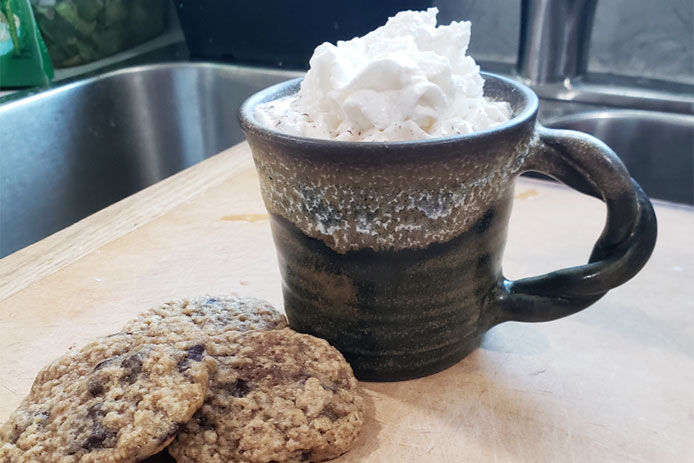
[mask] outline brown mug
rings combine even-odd
[[[657,228],[652,204],[611,149],[598,139],[579,132],[547,129],[537,123],[538,98],[530,89],[515,81],[483,72],[485,97],[510,103],[514,115],[510,121],[472,134],[425,140],[390,142],[350,142],[305,138],[285,134],[259,124],[254,116],[257,105],[297,93],[301,78],[279,84],[251,96],[240,109],[239,117],[255,160],[264,202],[268,210],[282,276],[285,308],[291,328],[324,338],[340,350],[352,366],[358,378],[365,380],[399,380],[433,374],[459,361],[480,344],[481,336],[492,326],[505,321],[546,321],[566,316],[583,309],[635,275],[648,260],[655,244]],[[501,266],[516,177],[528,170],[549,175],[581,192],[602,199],[607,207],[607,222],[587,264],[517,281],[505,280]]]

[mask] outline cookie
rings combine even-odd
[[[245,297],[217,297],[205,296],[196,298],[170,301],[141,314],[135,319],[126,324],[123,331],[135,334],[145,334],[152,337],[166,336],[172,333],[180,333],[194,328],[199,330],[203,336],[212,336],[222,334],[229,331],[271,330],[287,327],[287,319],[268,302],[260,299]],[[188,333],[182,337],[189,337]]]
[[[0,430],[0,462],[5,463],[79,463],[102,462],[111,463],[140,461],[165,447],[202,404],[208,389],[210,372],[215,368],[215,362],[206,354],[204,345],[179,342],[176,346],[168,344],[142,344],[141,339],[127,333],[119,333],[93,341],[78,352],[65,355],[44,368],[37,377],[29,394]]]
[[[181,430],[169,448],[169,452],[179,463],[202,462],[208,463],[321,461],[336,457],[350,449],[363,424],[363,401],[357,390],[357,383],[350,366],[339,352],[323,340],[287,329],[282,330],[228,333],[210,339],[207,344],[209,353],[217,362],[217,367],[210,377],[210,388],[203,406]]]

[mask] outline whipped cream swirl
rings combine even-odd
[[[256,117],[260,123],[285,133],[304,137],[353,141],[395,141],[425,139],[469,133],[489,128],[508,120],[512,116],[509,103],[488,100],[483,94],[483,79],[474,60],[466,54],[470,38],[471,23],[464,21],[436,27],[437,7],[420,12],[404,11],[389,19],[386,24],[362,37],[330,44],[326,42],[316,48],[310,62],[310,67],[297,95],[267,103],[257,108]]]

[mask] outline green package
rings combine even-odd
[[[47,46],[54,68],[62,68],[80,65],[96,61],[127,49],[159,35],[164,31],[165,25],[166,2],[162,0],[31,0],[36,21]]]
[[[47,50],[36,24],[29,0],[0,0],[0,88],[14,88],[47,85],[53,77],[53,70]]]

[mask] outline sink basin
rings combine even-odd
[[[293,72],[201,63],[179,63],[129,68],[59,87],[0,105],[0,258],[45,237],[113,203],[227,148],[244,139],[236,118],[238,107],[250,95],[267,86],[297,76]]]
[[[694,116],[641,111],[619,110],[609,110],[576,114],[552,121],[546,124],[551,127],[577,130],[592,134],[607,143],[624,162],[632,176],[650,197],[683,203],[694,204]]]

